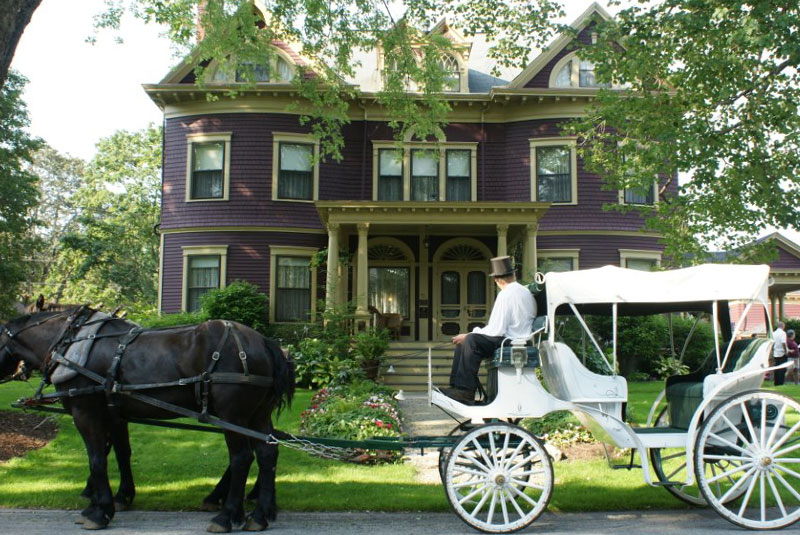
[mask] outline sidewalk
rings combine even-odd
[[[404,394],[404,399],[398,400],[403,416],[403,426],[406,433],[410,436],[446,436],[456,427],[458,423],[437,407],[429,405],[428,392],[410,392]],[[417,449],[406,449],[405,453],[407,460],[417,469],[416,481],[425,484],[441,484],[438,470],[439,452],[435,449],[426,449],[423,454]]]

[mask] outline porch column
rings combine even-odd
[[[425,341],[429,339],[429,319],[432,312],[432,305],[428,291],[429,284],[428,277],[429,251],[428,246],[428,238],[425,228],[421,228],[419,236],[419,274],[418,291],[419,299],[418,308],[427,310],[425,314],[420,314],[417,326],[417,331],[419,339]]]
[[[357,258],[358,259],[356,293],[356,318],[368,316],[367,304],[368,296],[368,248],[367,244],[369,223],[360,223],[357,225],[358,235]]]
[[[509,225],[505,224],[496,224],[497,238],[497,249],[496,256],[507,256],[507,237]]]
[[[327,266],[326,289],[326,310],[331,311],[335,309],[337,305],[337,297],[339,293],[339,286],[341,279],[339,276],[339,224],[332,223],[327,225],[328,237],[328,253]]]
[[[538,228],[538,222],[525,225],[523,241],[523,257],[522,278],[527,281],[532,281],[537,269],[537,252],[536,254],[537,245],[536,241]]]
[[[778,304],[779,308],[778,313],[778,317],[776,318],[776,322],[783,319],[785,316],[785,312],[784,303],[785,293],[782,293],[778,295],[779,302],[778,300]]]

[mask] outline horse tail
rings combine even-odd
[[[263,341],[266,354],[270,355],[273,367],[273,403],[278,415],[285,408],[290,407],[295,391],[295,364],[289,353],[284,351],[275,341],[265,337]]]

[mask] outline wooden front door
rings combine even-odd
[[[470,332],[475,326],[483,326],[487,321],[491,310],[490,285],[490,280],[483,266],[461,265],[442,265],[437,269],[436,282],[439,289],[435,289],[437,300],[435,307],[435,338],[441,340],[448,340],[456,334]]]

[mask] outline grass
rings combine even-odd
[[[321,459],[281,446],[278,470],[278,498],[281,509],[301,511],[362,510],[400,511],[450,511],[441,485],[427,485],[414,482],[414,469],[409,465],[362,466]],[[227,464],[227,453],[223,438],[220,434],[168,429],[132,424],[131,429],[134,474],[137,484],[136,508],[154,510],[197,510],[204,496],[211,490]],[[68,416],[52,416],[59,422],[60,432],[46,447],[0,465],[0,507],[60,508],[77,509],[86,505],[79,495],[89,474],[83,443]],[[687,507],[663,490],[646,486],[639,470],[610,470],[605,460],[555,463],[556,485],[549,509],[558,511],[630,510],[680,508]],[[644,423],[651,403],[662,387],[661,383],[629,383],[629,404],[636,422]],[[307,406],[312,392],[299,391],[291,410],[283,413],[275,425],[283,430],[296,431],[299,425],[299,415]],[[33,394],[36,384],[9,383],[0,387],[0,409],[6,409],[14,399]],[[112,488],[116,489],[118,478],[113,454],[109,460]],[[788,385],[779,390],[800,399],[800,387]],[[255,480],[255,467],[251,472],[250,484]]]

